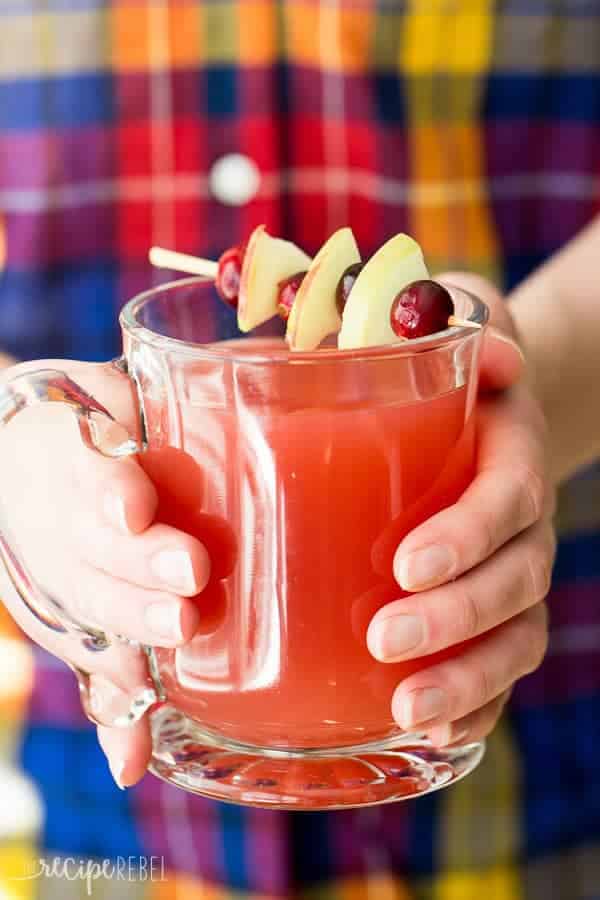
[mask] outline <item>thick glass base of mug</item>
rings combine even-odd
[[[195,722],[166,704],[152,714],[153,750],[150,771],[159,777],[183,789],[215,799],[246,805],[295,810],[319,810],[355,807],[411,799],[452,784],[472,771],[483,758],[485,744],[480,742],[439,751],[420,735],[398,735],[379,742],[324,750],[269,750],[236,742],[204,730]]]

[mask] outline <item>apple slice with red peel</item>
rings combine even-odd
[[[341,318],[337,307],[336,294],[339,281],[348,267],[360,262],[360,254],[351,229],[346,226],[333,234],[322,247],[312,263],[300,286],[289,316],[286,334],[286,339],[291,349],[309,351],[318,347],[322,340],[330,334],[338,332],[341,324]]]
[[[390,312],[395,297],[408,283],[430,278],[418,243],[405,234],[399,234],[384,244],[364,266],[353,286],[344,310],[338,344],[339,349],[348,349],[400,342],[406,339],[397,336],[391,327]]]
[[[279,283],[308,268],[312,259],[292,242],[273,237],[267,233],[265,226],[261,225],[253,231],[248,241],[244,255],[240,278],[238,309],[238,326],[242,332],[248,332],[277,314]]]

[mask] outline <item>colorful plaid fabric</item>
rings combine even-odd
[[[313,251],[335,227],[350,223],[366,255],[399,229],[411,232],[423,244],[433,269],[463,266],[513,285],[581,228],[600,208],[600,4],[595,0],[192,0],[0,0],[0,209],[4,216],[8,264],[0,279],[0,346],[24,357],[59,356],[104,359],[118,350],[116,315],[121,302],[156,279],[145,260],[148,247],[156,243],[213,256],[261,222]],[[113,881],[103,884],[101,897],[164,900],[230,897],[425,900],[594,900],[600,893],[600,483],[593,471],[565,490],[561,512],[562,540],[551,599],[553,643],[543,668],[519,683],[505,720],[491,739],[485,764],[456,787],[410,804],[327,814],[289,814],[230,807],[191,797],[150,777],[126,794],[114,788],[92,729],[81,715],[75,683],[65,667],[38,651],[32,696],[3,705],[3,731],[20,737],[18,758],[41,791],[47,815],[39,846],[18,839],[0,846],[0,896],[45,898],[85,896],[83,883],[14,881],[10,875],[39,854],[102,858],[143,854],[165,857],[167,881],[134,885]],[[209,174],[213,161],[235,150],[251,157],[261,170],[260,193],[244,206],[227,207],[211,193]]]

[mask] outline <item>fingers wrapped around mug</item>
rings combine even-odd
[[[495,702],[516,680],[540,665],[547,645],[547,616],[543,600],[549,589],[556,541],[551,524],[544,520],[524,531],[481,564],[452,582],[387,604],[372,619],[367,634],[368,646],[374,657],[383,662],[397,662],[422,657],[456,648],[456,653],[407,678],[398,687],[393,698],[393,715],[404,730],[448,726],[492,706],[467,725],[472,737],[493,726]],[[445,736],[447,742],[455,742],[449,731]]]
[[[398,546],[394,560],[394,574],[401,588],[407,591],[425,590],[453,579],[483,562],[514,537],[544,518],[550,519],[556,497],[545,472],[544,430],[532,427],[531,420],[536,417],[526,395],[517,393],[480,402],[478,413],[476,475],[472,482],[457,502],[433,516],[412,531]]]
[[[537,604],[494,630],[453,657],[414,674],[399,684],[392,699],[392,713],[399,726],[406,731],[426,731],[436,743],[454,743],[481,738],[491,731],[501,710],[501,703],[495,702],[510,689],[516,680],[537,668],[543,659],[547,646],[547,617],[545,604]]]
[[[454,581],[439,587],[403,598],[388,604],[378,611],[370,623],[367,634],[368,647],[375,658],[383,662],[394,662],[426,656],[478,637],[517,616],[540,602],[548,594],[555,549],[554,532],[549,522],[541,522],[511,541],[486,561]]]

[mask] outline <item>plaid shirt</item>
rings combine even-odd
[[[396,231],[407,230],[421,242],[433,269],[459,267],[479,271],[510,287],[578,231],[600,208],[600,0],[202,0],[0,0],[0,210],[4,215],[8,264],[0,279],[0,347],[24,357],[60,355],[102,360],[118,350],[116,315],[121,302],[156,279],[145,259],[152,242],[212,257],[261,222],[313,252],[334,228],[350,223],[366,255]],[[150,777],[123,795],[113,787],[93,730],[81,715],[75,682],[62,665],[37,650],[33,693],[4,707],[2,726],[18,743],[21,763],[41,790],[47,814],[40,850],[71,856],[159,855],[167,864],[166,882],[134,886],[114,881],[103,886],[102,897],[187,898],[236,896],[403,900],[593,900],[600,893],[600,480],[591,472],[565,490],[560,516],[562,539],[551,600],[553,641],[544,666],[518,684],[505,719],[491,738],[485,764],[456,787],[409,804],[345,812],[289,814],[225,806],[190,796]],[[244,205],[226,206],[211,189],[211,164],[232,151],[248,155],[261,171],[259,192]],[[2,876],[41,851],[35,846],[0,843],[0,891],[33,890],[32,882],[2,881]],[[40,897],[84,895],[85,885],[37,882]]]

